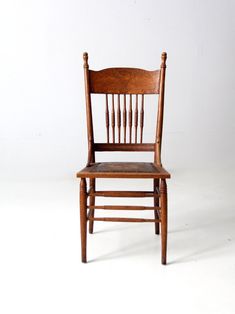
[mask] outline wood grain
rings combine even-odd
[[[146,151],[154,152],[155,150],[155,143],[133,144],[135,143],[130,144],[120,143],[113,144],[113,143],[108,144],[106,143],[95,143],[93,147],[94,151],[115,151],[128,152],[126,151],[133,152],[145,152],[143,151],[148,152]]]
[[[111,210],[154,210],[156,211],[161,209],[159,207],[145,206],[136,206],[118,205],[98,205],[96,206],[88,206],[88,208],[93,209]]]
[[[100,217],[92,218],[88,217],[89,220],[97,221],[101,221],[116,222],[134,222],[138,223],[145,222],[159,222],[159,220],[153,219],[137,218],[131,218],[115,217]]]
[[[90,190],[88,194],[89,194],[89,196],[104,197],[129,197],[127,198],[136,197],[154,197],[159,198],[160,196],[159,194],[154,192],[155,191],[119,191],[121,190],[115,191],[96,191],[94,192]]]
[[[135,68],[109,68],[98,71],[89,70],[90,84],[90,92],[93,93],[121,94],[159,94],[159,84],[160,72],[159,70],[151,71]]]

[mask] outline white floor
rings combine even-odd
[[[169,183],[169,225],[168,266],[160,265],[160,238],[154,234],[153,224],[95,223],[95,234],[88,236],[88,264],[80,263],[80,242],[78,196],[78,182],[74,180],[2,182],[0,188],[1,192],[0,227],[0,314],[11,313],[57,313],[146,313],[235,314],[235,235],[234,186],[233,177],[229,177],[229,172],[225,167],[221,173],[207,170],[206,176],[204,171],[176,171]],[[150,181],[138,181],[126,180],[125,185],[134,189],[151,187]],[[124,188],[119,182],[107,180],[101,188]],[[125,200],[121,202],[129,203],[134,200]]]

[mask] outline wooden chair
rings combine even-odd
[[[167,256],[167,188],[166,179],[170,178],[170,174],[162,167],[161,158],[161,152],[163,121],[164,97],[166,62],[167,54],[163,52],[161,58],[161,65],[160,70],[151,71],[135,68],[108,68],[98,71],[89,70],[88,59],[88,53],[83,53],[85,82],[86,109],[88,144],[88,161],[86,167],[77,173],[77,177],[81,178],[80,185],[80,217],[81,239],[81,250],[82,262],[86,263],[87,223],[89,220],[89,233],[93,233],[93,229],[94,221],[131,222],[153,222],[155,225],[155,233],[159,235],[159,223],[161,227],[162,264],[166,264]],[[122,179],[129,178],[147,178],[153,180],[153,191],[96,191],[96,178],[118,178]],[[94,143],[92,111],[91,94],[105,94],[107,143]],[[145,98],[146,94],[159,94],[158,99],[158,105],[155,143],[143,143],[144,114]],[[95,162],[95,153],[100,151],[145,152],[153,152],[154,156],[153,163],[139,162]],[[95,206],[95,197],[153,197],[153,206],[119,206],[115,205]],[[154,219],[149,219],[137,218],[95,217],[95,211],[100,209],[121,210],[154,210]],[[121,113],[120,104],[121,100],[123,104],[123,109]],[[86,179],[89,179],[89,188],[87,191],[87,186]],[[111,97],[111,104],[108,103]]]

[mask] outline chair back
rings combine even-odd
[[[161,65],[159,70],[150,71],[136,68],[108,68],[97,71],[89,69],[87,52],[83,54],[86,103],[88,146],[88,164],[95,162],[95,151],[150,151],[154,152],[154,162],[161,166],[161,150],[164,103],[165,71],[167,54],[164,52],[161,57]],[[106,142],[107,143],[94,143],[91,94],[105,94],[105,99]],[[154,143],[143,143],[143,138],[145,114],[145,95],[154,94],[158,95],[158,106],[156,126],[156,134]]]

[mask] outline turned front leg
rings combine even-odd
[[[81,252],[82,262],[85,263],[87,262],[86,253],[87,233],[87,195],[86,182],[85,178],[81,178],[80,185],[80,221],[81,241]]]
[[[161,233],[162,251],[162,264],[164,264],[165,265],[167,261],[167,186],[166,181],[165,179],[161,179],[160,189],[160,193],[161,211]]]

